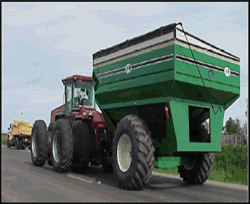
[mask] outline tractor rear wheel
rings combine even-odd
[[[42,120],[36,120],[34,124],[32,129],[31,138],[31,156],[33,164],[33,165],[38,166],[42,166],[45,164],[47,155],[47,128],[46,123]]]
[[[71,165],[73,154],[73,138],[72,129],[70,124],[68,120],[64,119],[58,119],[56,123],[53,131],[52,140],[52,159],[53,167],[56,172],[67,172],[69,168]],[[46,153],[47,155],[48,148],[46,149]],[[49,140],[45,141],[48,142],[48,141]]]
[[[142,119],[135,115],[129,115],[121,119],[114,133],[113,144],[112,148],[113,166],[114,174],[115,174],[121,188],[132,190],[139,190],[143,189],[144,185],[147,184],[152,175],[153,164],[155,160],[154,153],[155,149],[147,126]]]
[[[51,143],[53,130],[54,128],[55,122],[51,122],[49,125],[48,130],[48,146],[49,144],[48,148],[47,157],[47,161],[50,166],[53,166],[52,159],[52,152],[51,154],[52,150],[52,146]]]
[[[91,130],[86,122],[79,120],[75,120],[77,121],[73,121],[72,128],[74,139],[74,151],[72,165],[71,170],[75,172],[84,171],[87,167],[90,161],[90,158],[92,146],[94,138],[92,134],[91,135]]]

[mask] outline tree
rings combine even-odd
[[[247,109],[245,112],[245,115],[248,120],[248,99],[245,100]]]
[[[237,117],[236,120],[233,120],[230,116],[229,121],[228,119],[224,128],[224,134],[237,134],[239,135],[241,131],[240,122],[240,121]]]

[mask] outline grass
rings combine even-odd
[[[245,175],[243,172],[236,174],[232,175],[228,172],[226,176],[226,172],[222,169],[217,169],[219,170],[213,169],[208,180],[221,182],[228,183],[244,185],[248,185],[248,181],[247,172]],[[179,175],[178,170],[177,168],[167,169],[158,168],[154,168],[153,171],[160,173],[170,174],[175,175]]]
[[[6,145],[7,147],[7,140],[8,134],[7,133],[3,133],[2,136],[1,143],[2,145]]]

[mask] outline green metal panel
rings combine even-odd
[[[141,86],[145,86],[143,87],[145,88],[143,92],[139,92],[141,96],[142,95],[145,95],[150,96],[147,94],[149,94],[146,90],[152,86],[155,83],[157,87],[162,81],[164,83],[173,79],[173,71],[165,71],[163,72],[157,73],[153,75],[149,75],[136,78],[129,79],[125,81],[122,81],[115,83],[101,86],[97,89],[96,96],[97,99],[101,105],[108,104],[116,102],[123,101],[124,98],[127,102],[130,98],[132,98],[136,100],[138,96],[138,95],[135,94],[129,98],[126,96],[125,98],[122,94],[132,88],[134,91]],[[118,91],[119,94],[114,94],[114,91]],[[108,94],[110,95],[106,95],[106,93]]]
[[[177,157],[159,157],[155,160],[154,165],[154,167],[162,168],[166,168],[169,169],[173,168],[177,166],[180,166],[182,163],[182,158],[180,157],[175,156]]]
[[[128,74],[125,72],[120,73],[112,75],[108,77],[104,77],[99,80],[100,81],[100,85],[104,85],[109,84],[107,85],[114,84],[115,82],[119,82],[127,80],[133,79],[137,80],[138,77],[145,77],[148,75],[152,75],[157,73],[162,72],[170,71],[174,69],[174,65],[173,60],[168,61],[164,62],[163,62],[140,68],[133,70]]]
[[[240,65],[235,64],[218,58],[208,55],[204,53],[199,52],[195,50],[192,50],[193,54],[195,58],[195,60],[201,61],[210,64],[215,65],[219,67],[228,67],[232,70],[240,73]],[[191,58],[193,58],[192,54],[189,48],[181,47],[183,46],[177,45],[175,43],[175,54],[177,54]]]
[[[173,122],[174,130],[176,136],[177,144],[177,150],[181,149],[180,147],[187,145],[188,142],[189,144],[189,127],[188,108],[188,104],[186,103],[176,102],[171,100],[170,105],[170,109]]]
[[[177,150],[178,151],[194,151],[209,152],[220,151],[221,138],[223,122],[224,112],[223,108],[222,108],[218,111],[215,114],[211,107],[205,107],[210,109],[210,123],[211,141],[210,143],[194,142],[189,142],[189,131],[188,106],[193,104],[181,102],[178,102],[171,100],[170,105],[171,114],[174,126],[174,131],[176,136]]]
[[[115,62],[102,66],[98,68],[94,68],[94,70],[93,71],[99,74],[102,73],[106,72],[119,68],[121,68],[127,65],[128,64],[134,64],[139,63],[145,61],[145,59],[149,60],[159,57],[167,55],[172,54],[174,49],[174,45],[169,45],[169,46],[155,50],[152,50],[148,52],[124,59],[117,62]]]
[[[99,68],[94,68],[93,73],[93,79],[95,82],[96,98],[107,122],[112,132],[121,118],[129,114],[140,114],[135,107],[151,104],[163,103],[170,107],[170,117],[166,119],[166,135],[160,143],[155,140],[155,146],[160,147],[160,153],[171,155],[175,152],[196,151],[209,152],[220,151],[221,135],[223,122],[224,112],[231,104],[239,98],[240,92],[240,78],[237,74],[226,77],[223,71],[225,67],[229,67],[233,71],[240,73],[240,66],[236,64],[226,61],[210,55],[192,50],[196,60],[211,65],[215,69],[211,71],[211,67],[198,66],[202,79],[195,64],[191,61],[180,61],[181,55],[193,59],[190,49],[175,44],[167,47],[149,51],[146,53],[136,55],[136,50],[134,56],[104,65]],[[210,123],[211,143],[193,142],[189,142],[189,106],[209,108],[210,114]],[[133,65],[139,63],[164,56],[173,54],[173,59],[162,62],[149,64],[140,68],[133,69],[128,74],[124,71],[117,71],[118,68],[122,68],[129,64]],[[162,161],[169,161],[171,158],[158,159],[156,165],[163,167]],[[170,166],[176,166],[178,161],[168,162]],[[116,70],[108,75],[100,77],[103,73]],[[213,66],[217,66],[219,71]],[[204,84],[202,83],[203,78]]]
[[[198,67],[199,69],[206,86],[216,88],[214,89],[224,90],[224,88],[239,90],[239,86],[240,78],[235,76],[226,77],[224,73],[218,71],[214,71],[213,70],[214,74],[213,80],[209,78],[208,73],[209,69],[199,66]],[[203,86],[203,84],[196,66],[188,63],[180,61],[176,61],[175,65],[175,70],[177,74],[175,79],[177,80],[184,81],[190,83],[192,83],[198,85]],[[187,81],[188,77],[192,77]],[[220,87],[220,85],[224,85],[224,87]]]

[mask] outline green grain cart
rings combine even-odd
[[[179,172],[185,183],[194,184],[202,184],[207,180],[213,167],[214,159],[213,152],[221,151],[221,140],[224,112],[240,97],[240,71],[239,58],[200,39],[186,32],[175,23],[160,28],[146,34],[129,40],[104,50],[99,51],[93,54],[93,76],[96,101],[103,114],[112,134],[112,153],[113,169],[121,188],[134,190],[142,189],[151,177],[153,167],[166,168],[178,167]]]

